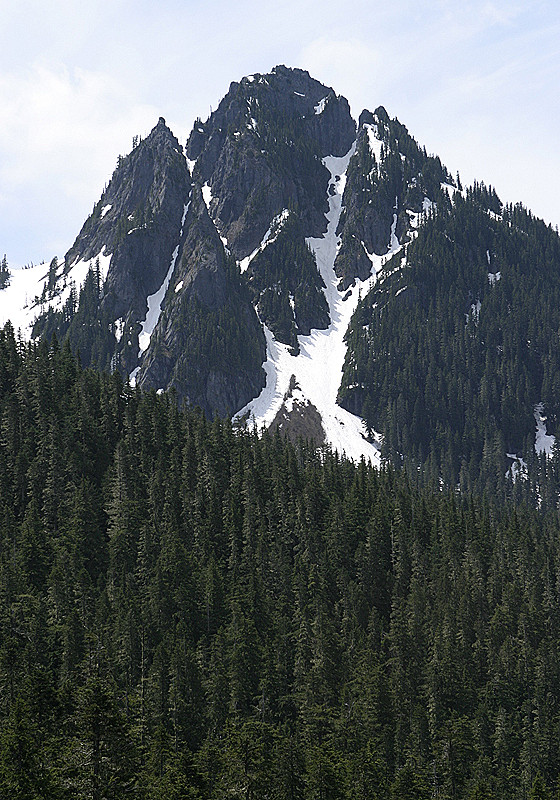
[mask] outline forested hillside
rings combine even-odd
[[[347,334],[348,349],[340,397],[342,405],[365,417],[369,426],[384,433],[383,456],[396,466],[405,463],[412,469],[417,468],[427,480],[503,498],[523,498],[526,502],[557,508],[560,491],[560,463],[557,452],[545,452],[536,441],[537,415],[544,407],[548,434],[556,433],[559,419],[560,377],[560,236],[521,205],[503,206],[494,190],[477,183],[463,192],[451,190],[452,198],[441,196],[437,209],[429,209],[411,242],[384,265],[376,284],[359,306]]]
[[[552,798],[560,770],[560,534],[558,518],[519,508],[506,511],[474,499],[414,487],[405,473],[353,464],[330,452],[233,429],[230,423],[179,409],[174,396],[133,390],[118,377],[81,369],[67,344],[21,344],[8,325],[0,335],[0,796],[25,800],[127,798],[353,798]]]

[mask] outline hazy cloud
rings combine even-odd
[[[58,241],[56,232],[65,230],[71,219],[76,234],[83,221],[85,197],[89,197],[88,206],[93,203],[111,174],[118,154],[130,151],[132,135],[146,132],[157,120],[157,110],[141,102],[105,73],[40,65],[29,68],[24,74],[0,75],[0,106],[3,111],[3,123],[0,127],[0,184],[2,188],[1,200],[3,211],[2,228],[9,222],[12,230],[19,230],[24,221],[32,231],[34,226],[49,230],[48,241]],[[40,253],[32,242],[26,260],[54,254]],[[71,243],[65,236],[61,245],[66,248]]]

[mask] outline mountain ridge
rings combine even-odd
[[[57,264],[42,279],[42,295],[25,313],[40,312],[32,330],[33,336],[67,336],[86,364],[119,371],[145,389],[175,388],[181,401],[261,427],[281,418],[289,430],[287,404],[300,415],[319,413],[322,426],[296,424],[296,429],[323,430],[325,442],[356,459],[411,459],[421,467],[432,458],[428,473],[455,486],[461,478],[471,487],[489,451],[501,448],[499,457],[490,458],[502,489],[507,483],[508,453],[529,462],[528,435],[540,402],[552,436],[559,416],[551,387],[557,380],[553,349],[546,356],[543,338],[535,355],[544,368],[530,369],[522,358],[508,364],[510,376],[519,367],[524,390],[495,386],[516,410],[491,411],[483,438],[461,425],[458,414],[469,417],[477,396],[486,396],[477,376],[469,373],[454,410],[447,396],[425,376],[426,353],[438,350],[433,337],[448,336],[450,352],[459,358],[463,333],[457,321],[466,318],[475,337],[485,325],[491,275],[505,276],[493,296],[501,296],[515,265],[515,215],[532,234],[522,257],[540,264],[546,250],[547,272],[557,264],[557,241],[551,228],[539,228],[503,207],[494,190],[479,183],[466,189],[380,105],[353,121],[347,101],[302,70],[279,66],[266,75],[254,74],[233,83],[207,121],[196,120],[184,150],[163,120],[119,162],[110,181],[61,265]],[[430,253],[433,226],[452,225],[463,207],[465,223],[472,227],[452,254],[442,258]],[[498,328],[489,338],[498,349],[498,375],[510,357],[499,340],[508,325],[506,305],[496,309]],[[455,332],[450,336],[436,331],[445,301]],[[479,266],[469,285],[474,242],[482,236],[487,245],[476,250]],[[492,222],[501,250],[479,230],[487,217]],[[542,326],[551,331],[553,311],[541,300]],[[381,316],[400,308],[400,319],[390,331]],[[436,429],[448,430],[445,448],[436,443]],[[528,287],[538,286],[538,274],[527,266]],[[455,282],[450,284],[446,259],[454,258]],[[467,430],[476,443],[462,448],[460,438]],[[487,340],[475,345],[492,362]],[[427,314],[427,339],[416,327]],[[461,453],[470,452],[470,468],[461,467]],[[444,370],[454,369],[449,357],[441,355]],[[531,288],[529,302],[533,308],[539,293]],[[298,403],[290,393],[290,385],[298,385]],[[474,212],[484,206],[484,219]],[[411,367],[410,352],[419,360]],[[510,436],[508,425],[520,431]]]

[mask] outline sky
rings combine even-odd
[[[134,135],[146,136],[162,115],[183,144],[197,116],[205,120],[234,81],[254,72],[265,73],[278,64],[302,68],[349,100],[353,115],[382,104],[414,137],[467,184],[476,179],[494,186],[503,202],[521,202],[552,225],[560,225],[560,80],[560,4],[555,0],[333,0],[133,0],[0,0],[0,252],[13,267],[62,256],[68,250],[115,169],[118,155],[130,152]]]

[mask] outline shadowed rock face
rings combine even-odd
[[[271,433],[277,431],[294,443],[301,439],[312,441],[318,446],[323,445],[326,439],[321,417],[315,405],[307,401],[301,401],[297,396],[299,388],[294,376],[292,375],[288,391],[285,396],[282,404],[270,426]]]
[[[209,216],[199,188],[195,186],[192,191],[180,252],[166,298],[165,306],[140,370],[138,381],[144,387],[162,388],[173,386],[180,397],[191,405],[200,407],[209,415],[216,413],[221,416],[231,415],[261,391],[265,376],[262,366],[266,353],[264,334],[251,303],[248,291],[241,281],[235,262],[225,254],[222,243]]]
[[[141,141],[128,156],[121,158],[110,182],[65,258],[68,268],[78,259],[87,260],[95,258],[101,251],[112,255],[105,293],[111,296],[117,314],[127,313],[135,302],[141,307],[147,295],[155,292],[163,280],[177,242],[185,199],[190,192],[191,179],[180,144],[161,117],[159,122],[146,139]]]
[[[286,208],[296,209],[309,236],[319,236],[325,231],[326,191],[329,175],[320,160],[327,155],[342,155],[349,150],[355,137],[355,124],[351,117],[347,101],[309,76],[306,71],[278,66],[269,75],[254,75],[231,84],[228,93],[206,123],[196,122],[187,145],[187,157],[196,161],[194,176],[201,184],[208,183],[214,196],[209,210],[220,231],[227,239],[229,248],[238,259],[245,257],[258,246],[274,217]]]
[[[232,84],[227,94],[206,123],[196,122],[187,145],[188,158],[196,161],[193,171],[194,180],[210,189],[209,211],[216,226],[234,257],[240,261],[254,252],[267,236],[274,241],[253,259],[246,275],[261,320],[267,324],[279,340],[298,350],[297,336],[328,327],[330,320],[323,291],[324,285],[313,256],[307,249],[305,237],[320,236],[326,231],[327,189],[330,174],[321,161],[325,155],[341,156],[348,152],[355,138],[355,126],[346,100],[312,78],[305,71],[278,66],[269,75],[254,75]]]
[[[66,257],[67,270],[78,260],[94,259],[99,253],[112,254],[109,270],[98,307],[90,312],[111,324],[120,320],[122,334],[113,344],[112,366],[127,374],[135,371],[137,384],[146,388],[175,388],[180,399],[202,408],[208,415],[233,413],[258,393],[264,384],[265,338],[246,288],[242,285],[237,266],[229,260],[202,198],[199,185],[193,183],[179,143],[161,117],[155,128],[127,157],[121,158],[109,184]],[[139,356],[139,335],[148,311],[148,298],[162,288],[172,262],[174,266],[167,290],[161,300],[161,313],[146,352]]]

